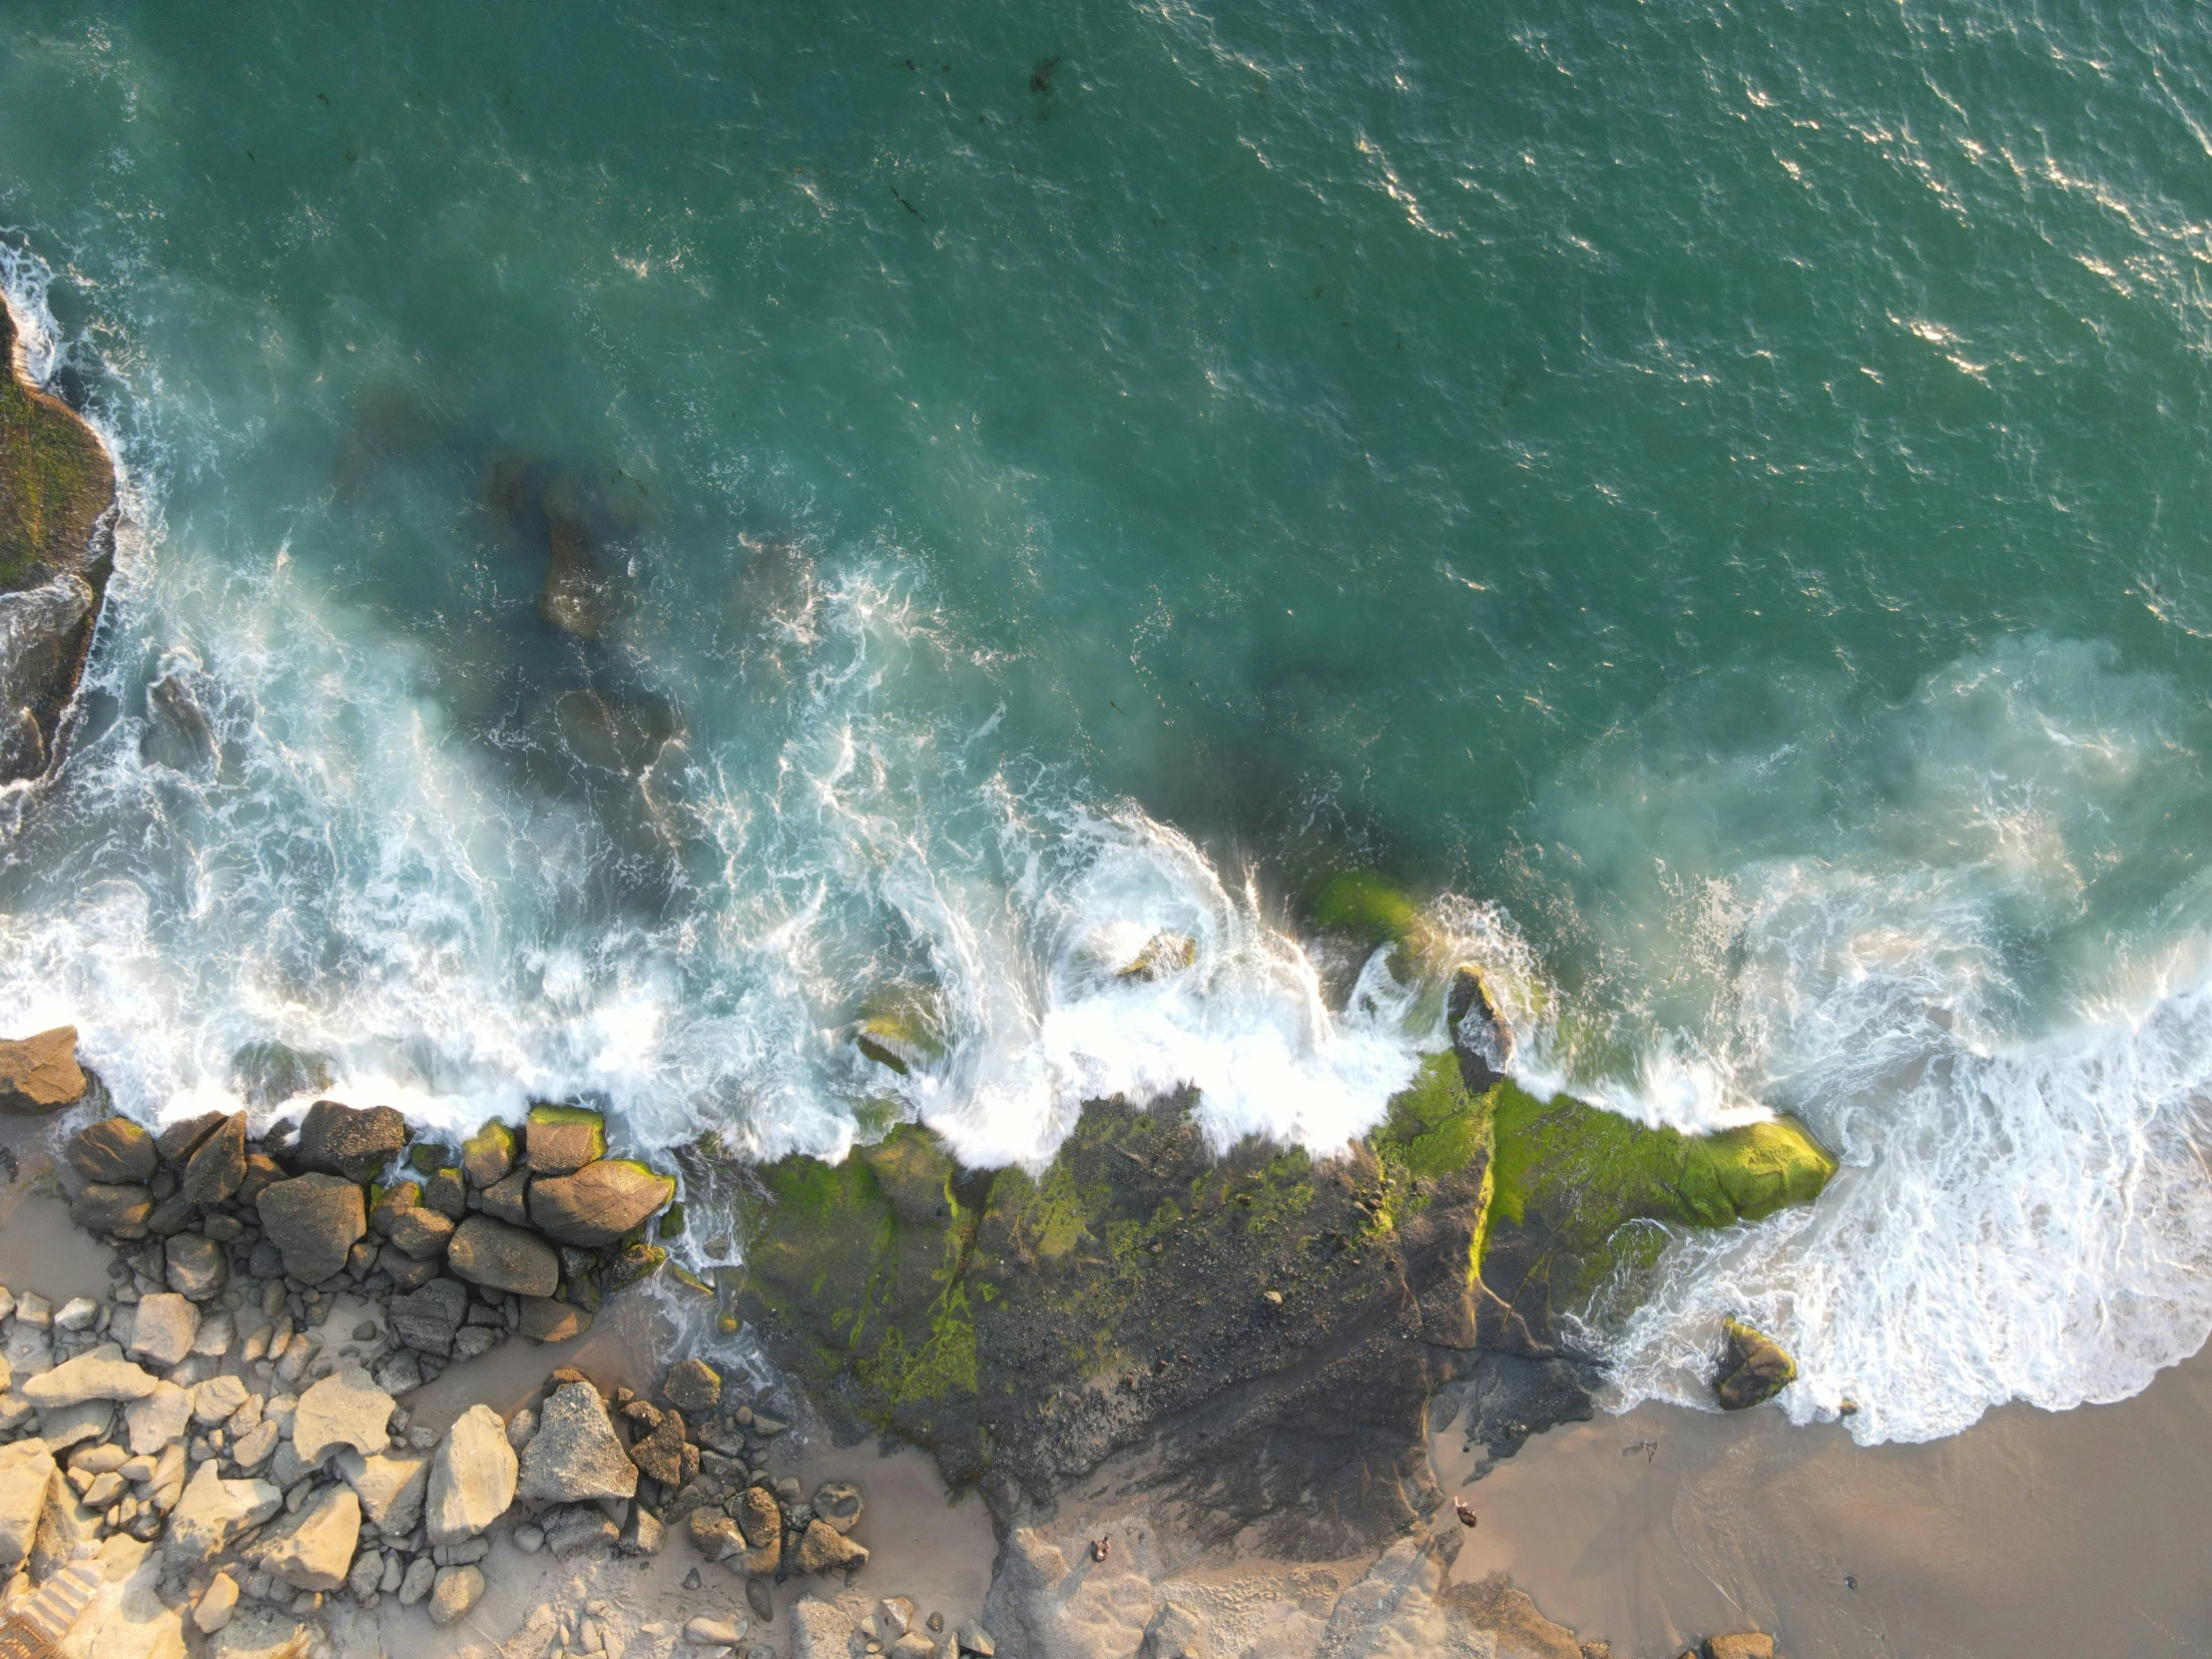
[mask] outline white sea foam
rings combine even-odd
[[[2188,818],[2203,781],[2176,742],[2184,717],[2163,681],[2119,673],[2095,647],[2024,640],[1957,666],[1823,759],[1819,782],[1847,803],[1834,817],[1791,825],[1808,851],[1714,873],[1732,838],[1708,803],[1773,820],[1776,801],[1817,797],[1802,778],[1744,783],[1766,756],[1706,769],[1610,762],[1603,787],[1637,803],[1663,877],[1623,888],[1605,926],[1641,954],[1613,972],[1646,986],[1651,1050],[1678,1042],[1695,1080],[1637,1111],[1638,1079],[1614,1082],[1613,1097],[1651,1121],[1725,1123],[1745,1100],[1798,1114],[1844,1163],[1821,1203],[1742,1229],[1681,1239],[1649,1278],[1613,1287],[1592,1312],[1593,1336],[1616,1362],[1616,1404],[1654,1396],[1707,1405],[1721,1318],[1745,1315],[1786,1342],[1802,1369],[1783,1404],[1800,1421],[1856,1402],[1850,1428],[1862,1442],[1950,1434],[2006,1398],[2059,1407],[2129,1395],[2212,1333],[2212,1187],[2202,1150],[2212,1129],[2212,1000],[2205,988],[2205,885],[2154,826]],[[2144,857],[2183,872],[2150,927],[2113,925],[2100,914],[2098,880],[2125,879]],[[1700,808],[1682,833],[1656,772],[1680,775]],[[1611,815],[1569,807],[1585,828]]]
[[[658,909],[606,902],[615,838],[588,802],[532,794],[445,718],[434,658],[306,576],[290,542],[221,557],[168,542],[149,388],[109,382],[96,415],[124,475],[127,546],[91,675],[123,709],[0,846],[11,898],[0,914],[0,995],[22,1024],[74,1021],[121,1102],[151,1117],[237,1102],[237,1054],[271,1040],[326,1061],[329,1092],[461,1129],[540,1096],[602,1099],[631,1145],[664,1147],[711,1127],[752,1150],[840,1152],[876,1100],[935,1125],[971,1161],[1041,1161],[1092,1095],[1196,1093],[1198,1119],[1218,1145],[1255,1133],[1327,1152],[1371,1126],[1441,1034],[1439,986],[1403,987],[1375,959],[1342,1007],[1246,871],[1219,868],[1185,835],[1002,741],[988,663],[957,639],[907,562],[861,546],[781,565],[754,644],[702,663],[655,662],[694,728],[666,817],[684,850]],[[2203,1166],[2212,1028],[2202,883],[2151,876],[2150,922],[2108,923],[2096,883],[2191,821],[2201,771],[2175,738],[2174,693],[2081,647],[2028,641],[1961,665],[1838,752],[1788,738],[1709,765],[1602,753],[1547,830],[1600,873],[1580,901],[1592,964],[1564,994],[1502,911],[1446,894],[1430,918],[1458,955],[1482,962],[1519,1038],[1519,1076],[1536,1091],[1570,1086],[1641,1121],[1707,1129],[1784,1108],[1803,1116],[1847,1166],[1820,1205],[1672,1248],[1633,1313],[1591,1312],[1626,1400],[1655,1394],[1703,1402],[1718,1318],[1747,1313],[1792,1345],[1805,1375],[1785,1403],[1800,1418],[1856,1399],[1862,1440],[1945,1434],[2005,1397],[2056,1405],[2125,1395],[2212,1331],[2212,1185]],[[947,1053],[902,1080],[859,1057],[843,1033],[871,991],[936,985]],[[180,772],[141,755],[143,684],[168,672],[193,690],[220,744],[220,763]],[[0,246],[0,276],[42,373],[71,350],[44,304],[44,270]],[[1192,936],[1192,965],[1148,982],[1116,972],[1161,931]],[[1811,698],[1794,719],[1800,734],[1841,725],[1838,702]]]

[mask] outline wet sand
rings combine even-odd
[[[1737,1628],[1773,1631],[1788,1659],[1865,1659],[1886,1655],[1988,1659],[2087,1655],[2123,1659],[2212,1654],[2212,1354],[2200,1353],[2127,1401],[2057,1413],[2006,1405],[1960,1435],[1928,1444],[1857,1447],[1839,1424],[1795,1428],[1774,1408],[1726,1416],[1655,1405],[1542,1434],[1480,1481],[1465,1483],[1474,1461],[1455,1429],[1431,1438],[1433,1467],[1446,1493],[1464,1494],[1481,1515],[1452,1575],[1462,1583],[1499,1568],[1583,1639],[1610,1638],[1617,1659],[1671,1659],[1696,1637]]]

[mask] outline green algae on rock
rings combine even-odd
[[[1152,936],[1133,958],[1116,970],[1115,977],[1121,981],[1152,982],[1189,969],[1196,961],[1197,941],[1191,934],[1175,931],[1163,931]]]
[[[1716,1385],[1717,1398],[1725,1410],[1747,1409],[1772,1398],[1796,1379],[1797,1369],[1793,1358],[1776,1341],[1743,1322],[1730,1319],[1724,1321],[1727,1351]]]
[[[1485,1282],[1533,1329],[1549,1328],[1555,1308],[1580,1308],[1616,1269],[1654,1258],[1675,1228],[1713,1228],[1762,1219],[1785,1205],[1811,1203],[1838,1168],[1835,1159],[1792,1119],[1778,1118],[1699,1137],[1642,1125],[1566,1096],[1542,1103],[1507,1082],[1494,1090],[1495,1187],[1483,1257]]]
[[[739,1204],[746,1265],[735,1304],[771,1353],[847,1431],[889,1431],[932,1450],[953,1485],[982,1483],[998,1509],[1038,1500],[1115,1453],[1146,1441],[1200,1531],[1225,1537],[1252,1525],[1276,1548],[1313,1556],[1363,1543],[1405,1522],[1429,1494],[1419,1448],[1427,1399],[1486,1351],[1557,1363],[1553,1286],[1589,1284],[1609,1266],[1615,1233],[1635,1222],[1717,1227],[1817,1195],[1834,1163],[1792,1125],[1760,1125],[1700,1144],[1571,1102],[1537,1103],[1508,1082],[1474,1094],[1453,1054],[1431,1055],[1372,1135],[1328,1160],[1249,1139],[1221,1153],[1207,1143],[1187,1095],[1146,1109],[1093,1100],[1045,1170],[962,1171],[928,1130],[905,1124],[833,1165],[798,1154],[759,1169],[757,1189]]]
[[[12,316],[0,307],[0,635],[10,642],[0,662],[0,782],[43,774],[55,758],[64,715],[75,691],[113,562],[110,520],[116,484],[109,456],[93,430],[60,400],[31,384],[24,371]]]
[[[862,1055],[903,1077],[943,1057],[945,1048],[941,1033],[941,1019],[934,996],[924,989],[908,986],[873,997],[864,1004],[852,1028],[852,1042]]]

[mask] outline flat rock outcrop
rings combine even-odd
[[[77,1032],[74,1026],[62,1026],[21,1039],[0,1041],[0,1114],[19,1116],[47,1116],[75,1105],[85,1096],[90,1082],[76,1059]]]

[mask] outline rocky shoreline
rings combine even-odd
[[[64,1648],[217,1658],[391,1651],[396,1616],[476,1631],[490,1553],[593,1569],[713,1573],[734,1605],[673,1622],[610,1596],[590,1570],[509,1630],[479,1630],[508,1659],[723,1648],[731,1659],[853,1656],[1468,1653],[1596,1656],[1501,1580],[1450,1582],[1460,1534],[1424,1451],[1430,1426],[1458,1422],[1495,1457],[1554,1422],[1589,1416],[1592,1376],[1560,1343],[1551,1303],[1608,1270],[1627,1220],[1717,1225],[1815,1195],[1833,1164],[1789,1125],[1693,1144],[1567,1103],[1538,1106],[1495,1075],[1472,984],[1458,987],[1461,1041],[1393,1103],[1388,1122],[1339,1160],[1249,1143],[1216,1158],[1181,1105],[1092,1104],[1045,1173],[963,1171],[925,1131],[904,1125],[834,1166],[800,1157],[756,1169],[703,1146],[678,1159],[681,1177],[608,1155],[604,1123],[585,1107],[548,1104],[454,1144],[415,1132],[396,1111],[321,1101],[255,1136],[243,1111],[147,1128],[111,1112],[66,1030],[0,1046],[0,1111],[48,1120],[77,1224],[113,1247],[107,1298],[0,1297],[0,1561],[12,1610],[73,1581],[86,1593]],[[989,1507],[998,1550],[979,1620],[891,1594],[866,1542],[864,1481],[804,1482],[788,1469],[797,1443],[878,1436],[927,1449],[952,1493],[973,1489]],[[440,1431],[409,1409],[444,1373],[513,1343],[573,1345],[614,1297],[663,1297],[726,1344],[743,1331],[798,1387],[758,1387],[703,1357],[654,1354],[628,1383],[553,1366],[514,1409],[474,1399]],[[697,1276],[670,1255],[704,1204],[741,1240],[747,1268]],[[1722,1386],[1758,1398],[1756,1333],[1737,1341]]]

